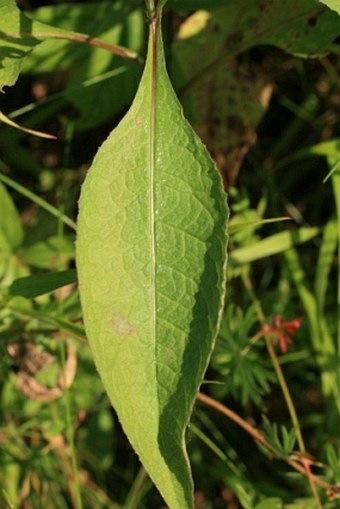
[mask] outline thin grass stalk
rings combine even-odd
[[[139,503],[143,497],[145,493],[145,486],[149,478],[147,473],[143,466],[141,467],[137,475],[134,480],[133,484],[129,492],[124,504],[123,509],[137,509]]]
[[[74,498],[75,509],[83,509],[82,499],[79,478],[79,469],[76,454],[75,442],[74,423],[72,422],[70,396],[69,388],[66,382],[66,373],[65,369],[66,363],[66,345],[67,337],[64,337],[65,341],[60,341],[59,345],[61,357],[62,371],[64,379],[64,388],[63,401],[65,410],[66,422],[66,428],[67,440],[70,447],[71,464],[73,476],[72,494]],[[74,122],[67,125],[66,134],[66,141],[63,160],[63,165],[65,169],[68,165],[72,140],[74,133]],[[60,216],[58,220],[58,236],[60,241],[58,245],[61,246],[64,233],[64,225]],[[65,181],[62,177],[59,199],[61,204],[60,208],[63,209],[63,198],[65,194]],[[60,316],[62,316],[63,310],[63,300],[61,294],[58,300],[58,305]],[[63,270],[61,253],[58,253],[58,260],[59,270]],[[65,332],[61,333],[65,336]],[[64,214],[61,209],[61,214]]]
[[[76,230],[76,223],[66,215],[59,210],[31,191],[18,183],[9,177],[0,172],[0,181],[7,185],[39,206],[44,209],[59,220],[74,230]]]
[[[296,435],[300,453],[305,454],[306,450],[304,440],[302,435],[301,428],[292,398],[287,384],[270,338],[264,331],[262,336],[264,337],[268,353],[270,357],[282,390],[292,422],[297,431]],[[259,321],[264,327],[266,324],[266,319],[262,307],[255,294],[249,277],[241,267],[241,277],[245,287],[255,307]]]
[[[296,429],[296,435],[299,451],[303,457],[306,453],[306,449],[303,437],[299,420],[291,394],[272,344],[271,338],[264,332],[263,337],[264,337],[267,350],[270,357],[280,385],[282,390],[293,425]],[[266,320],[262,307],[256,296],[251,282],[249,277],[242,267],[240,272],[243,283],[254,305],[260,322],[265,330]],[[304,466],[305,471],[318,509],[323,509],[315,484],[314,477],[311,476],[309,467]]]

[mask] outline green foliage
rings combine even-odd
[[[281,509],[283,508],[281,499],[275,498],[269,498],[264,501],[256,505],[255,509]]]
[[[308,0],[303,0],[297,3],[292,0],[276,0],[262,3],[256,0],[242,0],[237,3],[231,2],[220,2],[221,8],[211,8],[200,24],[198,16],[202,13],[195,13],[181,28],[179,40],[175,48],[177,57],[181,63],[188,81],[219,60],[228,59],[233,55],[244,51],[249,48],[260,45],[271,45],[276,46],[290,53],[304,56],[320,54],[331,44],[339,33],[339,23],[337,14],[326,9],[320,9],[315,2]],[[205,59],[200,59],[195,47],[202,51],[210,49]],[[213,78],[216,79],[213,68]],[[217,80],[222,77],[217,74]],[[219,67],[215,72],[219,73]]]
[[[319,232],[318,228],[310,228],[304,227],[299,229],[295,229],[292,232],[288,231],[278,233],[251,245],[237,249],[231,254],[231,260],[239,264],[245,264],[275,254],[284,252],[288,249],[297,244],[300,244],[312,239],[317,236]]]
[[[73,268],[65,271],[61,271],[54,273],[31,276],[17,279],[9,286],[9,294],[13,296],[20,296],[28,298],[33,298],[53,291],[68,284],[75,283],[77,279],[76,272]]]
[[[327,444],[325,450],[327,462],[331,470],[331,473],[334,484],[339,484],[340,480],[340,450],[335,448],[332,444]]]
[[[35,35],[33,31],[43,31],[50,30],[52,28],[32,20],[19,11],[14,0],[0,0],[0,17],[2,21],[0,35],[1,42],[0,49],[0,59],[1,63],[0,72],[0,91],[5,86],[10,86],[14,84],[19,76],[24,59],[40,41]],[[54,32],[58,32],[57,28]]]
[[[46,41],[36,49],[31,58],[25,61],[24,72],[29,73],[50,72],[57,68],[66,70],[72,67],[73,71],[62,92],[63,97],[73,105],[79,112],[77,124],[77,129],[84,130],[95,127],[112,118],[125,107],[131,104],[141,73],[141,66],[136,63],[121,59],[109,52],[85,44],[73,43],[63,40]],[[44,7],[36,10],[32,15],[41,22],[61,28],[68,32],[75,33],[81,32],[107,43],[128,47],[130,51],[140,52],[143,48],[144,26],[144,17],[139,6],[133,3],[117,2],[108,2],[77,4],[70,9],[69,5],[63,4]],[[107,89],[112,87],[113,93],[107,95]],[[119,94],[113,91],[119,90]]]
[[[270,382],[275,382],[275,377],[261,354],[263,351],[263,346],[260,341],[251,346],[251,341],[254,330],[254,326],[257,322],[256,312],[253,306],[249,307],[245,315],[240,308],[236,308],[229,306],[225,314],[220,332],[219,337],[213,357],[212,362],[213,367],[219,372],[220,379],[224,384],[216,391],[220,396],[226,393],[230,393],[244,405],[251,399],[255,404],[260,405],[264,395],[270,391]]]
[[[186,501],[168,501],[170,508],[192,506],[188,457],[195,482],[194,500],[196,509],[317,509],[339,508],[340,317],[340,267],[338,254],[340,233],[339,48],[339,2],[330,0],[183,0],[153,1],[135,0],[54,2],[24,1],[0,0],[0,89],[0,115],[27,127],[57,135],[58,141],[41,140],[2,123],[0,129],[0,507],[100,509],[160,509],[165,504],[137,458],[106,395],[86,340],[75,269],[75,241],[77,202],[81,185],[99,146],[105,141],[88,175],[102,171],[111,187],[104,180],[91,187],[87,178],[83,192],[94,194],[79,248],[88,247],[92,260],[86,278],[93,287],[99,321],[89,336],[93,346],[102,333],[105,356],[105,382],[124,410],[126,415],[120,419],[130,437],[139,435],[137,449],[166,498],[172,484],[182,498],[181,482],[186,485]],[[225,206],[214,208],[218,181],[212,163],[186,123],[165,74],[163,55],[159,55],[160,80],[156,88],[154,148],[160,139],[164,166],[155,159],[154,180],[148,180],[150,136],[151,113],[149,60],[135,101],[127,116],[143,71],[146,46],[145,12],[164,5],[165,61],[186,115],[218,165],[228,189],[230,209],[227,300],[216,345],[201,391],[214,397],[211,409],[199,394],[188,428],[186,456],[183,435],[211,348],[219,305],[222,256],[206,259],[206,272],[200,264],[205,253],[215,255],[217,247],[206,242],[220,213],[217,239],[224,235]],[[105,315],[115,307],[148,329],[150,321],[150,294],[161,308],[157,343],[154,329],[148,336],[166,364],[160,367],[146,346],[131,336],[119,336],[123,354],[114,366],[108,352],[117,349],[117,337],[104,336],[109,321]],[[156,262],[167,270],[156,274],[162,289],[148,283],[151,197],[160,205],[155,229]],[[299,426],[308,452],[316,458],[312,471],[321,502],[317,501],[306,476],[294,471],[291,460],[299,461]],[[271,345],[296,407],[298,425],[293,425],[267,349]],[[284,355],[275,336],[275,317],[284,334],[295,319],[301,323]],[[118,250],[125,250],[121,284],[109,271],[119,263]],[[198,177],[196,170],[204,160],[209,162]],[[145,117],[131,118],[138,106]],[[141,162],[145,172],[130,169]],[[96,227],[84,237],[89,222]],[[263,439],[260,446],[255,438],[258,432]],[[159,479],[163,471],[170,481]],[[163,384],[157,395],[157,380]],[[108,233],[100,244],[95,240]]]
[[[295,444],[296,438],[296,429],[292,428],[289,432],[285,426],[281,426],[279,435],[278,427],[276,423],[272,423],[263,415],[263,429],[265,437],[268,443],[272,448],[275,451],[276,457],[283,459],[287,459],[292,452]],[[265,453],[269,453],[266,451],[262,448]]]

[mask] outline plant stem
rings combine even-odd
[[[159,20],[161,16],[162,10],[164,6],[167,2],[167,0],[145,0],[147,11],[147,16],[150,22],[153,22],[156,18],[159,22]]]
[[[64,389],[63,400],[65,410],[66,422],[66,431],[67,439],[70,449],[71,463],[73,478],[73,482],[70,480],[70,491],[74,499],[74,504],[76,509],[83,509],[82,499],[79,478],[79,469],[76,455],[74,423],[72,419],[69,385],[67,384],[66,363],[66,345],[67,337],[64,331],[62,333],[64,341],[59,342],[63,380]],[[74,123],[69,123],[66,132],[66,141],[63,160],[63,165],[66,169],[68,167],[71,145],[74,133]],[[63,176],[58,195],[58,200],[60,204],[60,212],[63,213],[64,207],[65,179]],[[61,242],[64,236],[64,224],[60,217],[58,219],[58,237]],[[60,316],[63,316],[63,308],[64,308],[62,292],[60,288],[58,302],[58,309]],[[59,270],[63,270],[62,253],[58,252],[58,260]],[[62,245],[60,241],[59,246]]]
[[[275,451],[272,447],[266,440],[259,430],[251,425],[231,409],[203,393],[199,392],[197,395],[197,399],[226,416],[247,432],[249,434],[259,443],[263,446],[275,456]],[[301,473],[311,480],[313,487],[316,484],[326,490],[330,490],[330,485],[321,479],[311,473],[310,468],[308,470],[304,464],[289,458],[285,461],[297,471]]]
[[[57,139],[57,137],[53,135],[43,132],[24,127],[18,124],[5,115],[1,110],[0,113],[0,122],[2,122],[14,128],[15,128],[32,135],[47,139]]]
[[[128,495],[124,504],[123,509],[136,509],[145,492],[145,485],[149,478],[147,473],[145,469],[141,467],[134,481],[130,491]]]
[[[302,434],[300,425],[292,398],[282,370],[272,344],[270,337],[264,331],[263,336],[265,340],[266,346],[278,379],[282,390],[293,425],[296,429],[296,435],[301,455],[305,454],[306,450]],[[256,296],[251,283],[250,279],[242,267],[240,272],[243,283],[255,307],[260,322],[264,327],[266,324],[266,320],[261,305]]]
[[[145,0],[148,16],[149,20],[152,20],[153,16],[153,14],[155,11],[155,1],[153,0]]]
[[[60,31],[52,32],[45,31],[47,32],[38,32],[14,34],[1,34],[0,39],[20,39],[24,38],[43,39],[54,39],[67,40],[71,42],[82,43],[108,51],[120,57],[135,60],[142,65],[143,60],[138,53],[127,48],[118,45],[107,43],[97,38],[89,36],[90,35],[74,32],[62,32]]]
[[[65,413],[66,421],[67,439],[70,449],[72,471],[73,475],[74,493],[75,501],[74,499],[76,509],[83,509],[81,494],[79,478],[78,471],[78,465],[75,450],[74,432],[70,408],[70,404],[69,389],[67,386],[66,379],[65,367],[66,361],[66,337],[64,341],[60,341],[59,345],[61,356],[61,362],[64,378],[64,386],[65,388],[63,398]]]
[[[309,462],[307,461],[303,461],[302,459],[302,463],[305,468],[306,473],[313,495],[318,509],[323,509],[323,507],[315,484],[316,484],[311,471]]]
[[[271,340],[266,333],[264,335],[265,343],[280,384],[282,389],[291,418],[293,425],[297,431],[296,436],[300,451],[303,455],[306,451],[300,425],[293,401],[287,384],[277,357],[272,344]]]
[[[303,458],[306,453],[306,449],[298,417],[296,411],[294,403],[292,398],[282,370],[277,357],[270,336],[264,332],[263,336],[265,340],[266,346],[278,379],[282,390],[293,425],[296,429],[296,436],[300,452]],[[242,267],[240,272],[243,283],[256,309],[259,320],[265,331],[266,319],[262,307],[256,296],[251,282],[249,277]],[[302,469],[307,477],[318,509],[323,509],[315,484],[315,480],[310,471],[309,465],[303,463]]]
[[[34,318],[47,325],[51,325],[52,328],[66,332],[70,336],[85,344],[87,344],[86,336],[83,327],[71,322],[49,315],[45,313],[33,310],[24,310],[16,307],[11,304],[6,304],[6,308],[11,310],[14,314],[20,318],[29,319]]]
[[[9,113],[8,118],[13,119],[35,110],[37,108],[45,105],[51,102],[61,99],[65,97],[65,88],[63,91],[57,92],[38,100],[28,104],[16,110]],[[83,81],[80,85],[73,86],[67,87],[68,92],[77,92],[82,89],[89,87],[108,79],[113,78],[125,72],[126,68],[122,66]]]
[[[0,172],[0,180],[6,185],[10,187],[18,192],[22,195],[29,199],[36,204],[44,209],[59,220],[74,230],[76,230],[76,224],[74,221],[59,210],[31,191]]]
[[[332,182],[334,198],[336,208],[337,220],[338,243],[337,264],[337,348],[338,361],[337,380],[337,396],[336,400],[339,410],[340,374],[340,310],[340,190],[340,172],[338,168],[336,172],[333,168],[332,178]],[[334,167],[337,168],[338,164]]]

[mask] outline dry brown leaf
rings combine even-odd
[[[8,345],[7,349],[9,354],[15,361],[19,368],[17,376],[18,387],[25,396],[35,401],[46,402],[55,400],[61,397],[65,390],[71,386],[75,377],[77,368],[77,361],[76,352],[74,348],[70,346],[67,347],[67,356],[64,368],[59,370],[57,377],[57,383],[55,387],[49,387],[39,382],[35,377],[38,372],[50,365],[57,360],[55,356],[45,351],[41,351],[35,343],[23,341],[22,342],[12,343]]]

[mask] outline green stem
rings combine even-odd
[[[83,328],[74,323],[48,315],[45,313],[33,310],[25,310],[17,308],[10,303],[6,304],[6,308],[11,310],[14,314],[20,318],[29,319],[35,319],[40,321],[44,324],[49,325],[54,328],[65,332],[69,335],[82,342],[85,344],[87,344],[85,332]]]
[[[337,350],[338,360],[340,360],[340,190],[340,172],[338,168],[338,162],[333,169],[332,174],[332,182],[337,218],[338,247],[337,266],[337,329]],[[340,362],[338,362],[337,379],[337,394],[339,394],[340,388]],[[338,407],[339,409],[339,396],[337,398]]]
[[[303,456],[306,451],[300,425],[292,398],[282,370],[272,344],[272,342],[268,334],[264,333],[263,336],[265,340],[266,346],[282,390],[293,425],[296,429],[296,436],[300,452]],[[245,287],[255,307],[260,322],[264,327],[266,324],[266,319],[262,309],[262,307],[255,294],[249,277],[241,267],[241,277]]]
[[[266,333],[264,337],[267,349],[276,373],[285,398],[286,402],[291,418],[294,427],[296,428],[297,432],[296,436],[300,451],[303,455],[306,451],[300,425],[293,401],[287,384],[277,357],[273,347],[273,345],[271,340]]]
[[[161,8],[162,10],[163,8],[167,2],[169,0],[159,0],[157,6],[157,7],[160,11]]]
[[[320,499],[319,494],[316,487],[312,473],[310,468],[310,464],[306,461],[305,464],[303,462],[305,468],[307,477],[316,503],[318,509],[323,509],[323,506]]]
[[[123,509],[136,509],[143,496],[145,492],[145,486],[148,479],[148,475],[144,468],[141,467],[134,481],[130,491],[125,501]]]
[[[74,424],[71,413],[71,404],[69,387],[66,380],[66,343],[68,339],[64,331],[64,341],[59,342],[62,369],[64,380],[64,388],[63,401],[65,410],[66,422],[66,434],[68,443],[70,448],[71,466],[73,475],[72,488],[75,500],[74,501],[76,509],[83,509],[81,491],[79,477],[79,469],[76,455],[75,438],[75,433]],[[69,165],[69,159],[75,124],[71,122],[68,125],[66,131],[66,140],[63,161],[63,165],[66,169]],[[62,172],[63,177],[59,188],[59,192],[60,212],[63,213],[64,207],[64,195],[66,191],[65,177],[64,179],[65,172]],[[58,238],[62,242],[64,235],[64,224],[60,217],[58,219]],[[61,291],[59,289],[58,310],[60,316],[63,316],[64,310],[63,299]],[[62,262],[62,253],[58,253],[59,270],[63,269]],[[63,243],[59,242],[59,247]]]
[[[8,118],[13,119],[35,110],[36,108],[40,107],[57,100],[64,98],[66,93],[64,88],[61,92],[57,92],[41,99],[30,103],[8,114]],[[67,92],[77,92],[82,89],[95,85],[105,80],[113,78],[125,72],[126,68],[122,66],[83,81],[79,85],[67,87]]]
[[[153,0],[145,0],[147,10],[148,18],[151,21],[153,18],[155,11],[155,1]]]
[[[69,390],[65,379],[66,349],[66,341],[60,341],[59,344],[60,345],[61,363],[64,376],[64,386],[65,388],[63,396],[64,405],[66,421],[67,439],[70,448],[71,462],[72,471],[73,475],[73,479],[72,483],[74,487],[75,505],[76,509],[83,509],[80,486],[78,470],[78,464],[76,456],[75,447],[74,431],[70,407],[71,407],[70,403]]]
[[[296,437],[301,455],[303,458],[306,454],[306,449],[298,417],[296,411],[294,403],[292,398],[282,370],[272,344],[271,338],[264,331],[263,336],[265,340],[266,346],[278,379],[283,393],[293,426],[296,428]],[[258,318],[262,325],[264,330],[266,323],[265,315],[253,289],[252,284],[249,277],[242,267],[240,271],[242,280],[255,307],[257,312]],[[309,465],[303,463],[303,469],[307,477],[318,509],[323,509],[315,484],[315,480],[310,471]]]
[[[162,13],[162,10],[164,6],[167,2],[169,0],[145,0],[147,11],[147,16],[150,22],[154,22],[155,20],[159,21]]]
[[[0,173],[0,180],[5,184],[18,192],[22,195],[26,197],[36,204],[44,209],[52,215],[74,230],[76,230],[76,223],[71,219],[56,208],[38,196],[34,193],[13,180],[2,173]]]

